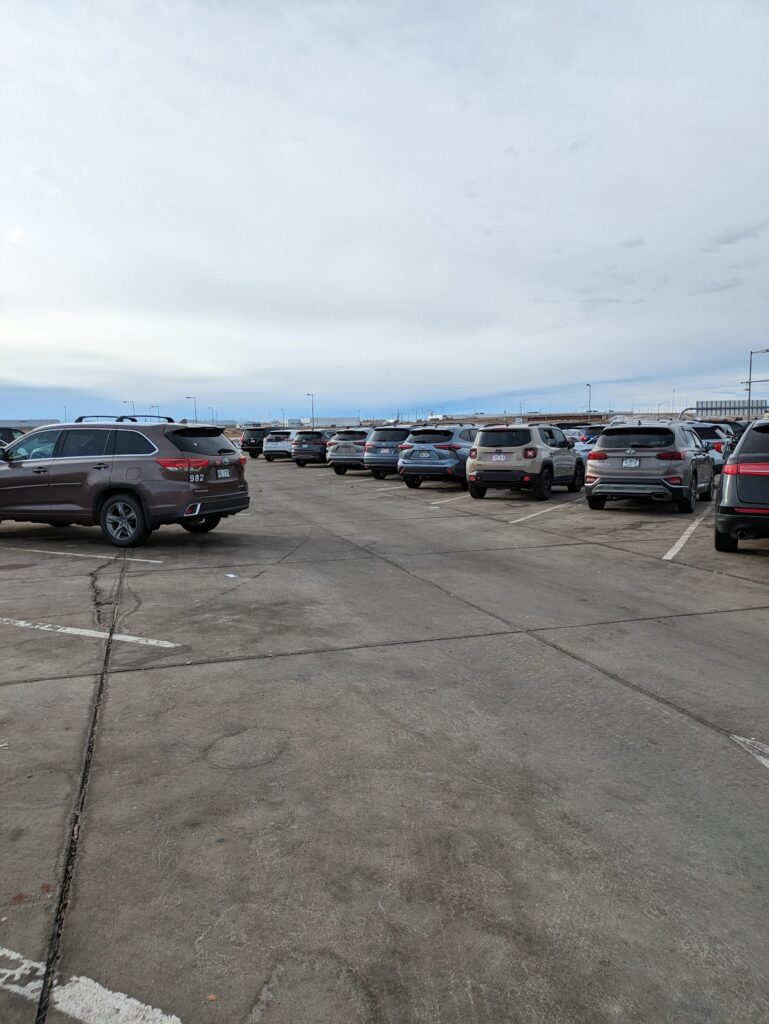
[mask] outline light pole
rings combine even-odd
[[[311,397],[311,428],[314,429],[315,425],[314,400],[315,396],[314,393],[306,393],[306,397]]]
[[[211,415],[211,420],[212,424],[215,423],[214,407],[208,407]]]
[[[588,392],[588,406],[587,410],[589,416],[592,406],[592,387],[591,383],[586,385]]]
[[[150,405],[149,408],[151,417],[153,414],[153,409],[157,410],[156,414],[159,418],[160,414],[159,413],[159,405]]]
[[[281,424],[284,428],[286,426],[285,411],[282,407],[281,409]]]
[[[67,406],[65,405],[63,406],[64,414],[64,420],[65,424],[68,421]]]
[[[187,400],[192,400],[194,404],[194,422],[197,422],[197,407],[196,402],[197,396],[186,396]]]
[[[752,391],[752,366],[753,356],[756,354],[764,354],[769,353],[769,348],[765,348],[758,350],[751,350],[749,360],[748,396],[748,416],[751,415]]]
[[[132,407],[132,415],[135,416],[135,404],[133,400],[124,400],[123,399],[122,404],[130,404]]]

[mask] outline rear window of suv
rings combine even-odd
[[[740,447],[739,454],[769,454],[769,422],[752,427],[744,433]]]
[[[362,441],[366,439],[368,435],[367,430],[349,430],[347,431],[339,431],[334,436],[335,440],[358,441]]]
[[[673,444],[675,439],[672,431],[664,428],[649,427],[645,428],[606,429],[597,440],[597,447],[602,449],[645,448],[656,448],[667,447]]]
[[[531,442],[531,432],[527,429],[502,429],[498,430],[481,430],[476,439],[476,446],[481,447],[514,447],[525,446]]]
[[[296,440],[306,441],[317,440],[321,440],[324,435],[319,431],[299,431],[296,436]]]
[[[266,436],[270,432],[266,429],[246,429],[243,436],[245,440],[257,440]]]
[[[409,435],[410,431],[407,427],[406,429],[378,429],[374,431],[370,439],[372,441],[377,441],[381,442],[390,441],[404,441]]]
[[[427,444],[450,440],[453,436],[453,430],[423,430],[414,432],[409,435],[409,439],[414,442]]]
[[[692,425],[691,428],[701,440],[724,440],[724,435],[714,426],[708,426]]]
[[[182,452],[210,456],[235,454],[237,450],[221,430],[214,428],[185,428],[185,429],[166,432],[168,437]]]

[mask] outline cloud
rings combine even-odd
[[[749,342],[764,332],[769,234],[757,213],[769,209],[769,142],[763,129],[769,77],[763,42],[769,26],[769,7],[709,0],[693,25],[689,0],[647,0],[642,4],[485,0],[432,4],[230,0],[225,4],[138,0],[126,5],[35,4],[5,0],[0,87],[14,101],[0,106],[3,163],[0,172],[0,338],[3,382],[10,387],[69,387],[149,404],[198,391],[217,407],[257,402],[299,411],[306,391],[318,391],[328,412],[344,404],[393,406],[483,392],[489,379],[539,389],[582,378],[586,360],[612,379],[637,376],[652,363],[671,373],[671,351],[685,370],[711,359],[725,377],[735,336]],[[740,239],[750,238],[751,271],[731,269]],[[703,302],[702,293],[721,288],[719,301]]]
[[[732,277],[719,281],[711,281],[704,283],[696,289],[695,294],[709,294],[722,292],[731,290],[740,286],[744,283],[744,279],[739,277]]]
[[[724,247],[736,244],[742,241],[759,238],[769,224],[769,219],[763,219],[750,226],[738,227],[724,231],[708,240],[703,251],[712,252]]]

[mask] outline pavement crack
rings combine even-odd
[[[103,612],[106,606],[110,603],[108,597],[99,585],[99,574],[108,567],[114,564],[117,556],[107,560],[88,573],[90,583],[94,614],[94,619],[97,626],[104,627],[104,619]]]
[[[51,931],[42,984],[34,1024],[46,1024],[57,969],[61,958],[65,919],[71,895],[71,888],[82,836],[88,789],[92,768],[96,739],[104,700],[114,633],[116,629],[120,597],[125,576],[126,563],[123,559],[116,585],[107,641],[101,670],[92,702],[90,723],[85,743],[81,772],[74,805],[68,822],[66,842],[66,856],[58,892],[56,908]]]

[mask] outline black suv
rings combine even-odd
[[[769,419],[753,422],[743,433],[722,471],[720,493],[716,510],[714,543],[716,550],[724,552],[737,552],[740,539],[769,538]]]
[[[272,430],[267,427],[250,427],[245,429],[241,441],[241,448],[245,452],[252,458],[257,458],[263,453],[263,443],[264,439]]]
[[[23,436],[24,431],[18,428],[8,427],[0,427],[0,446],[6,445]]]

